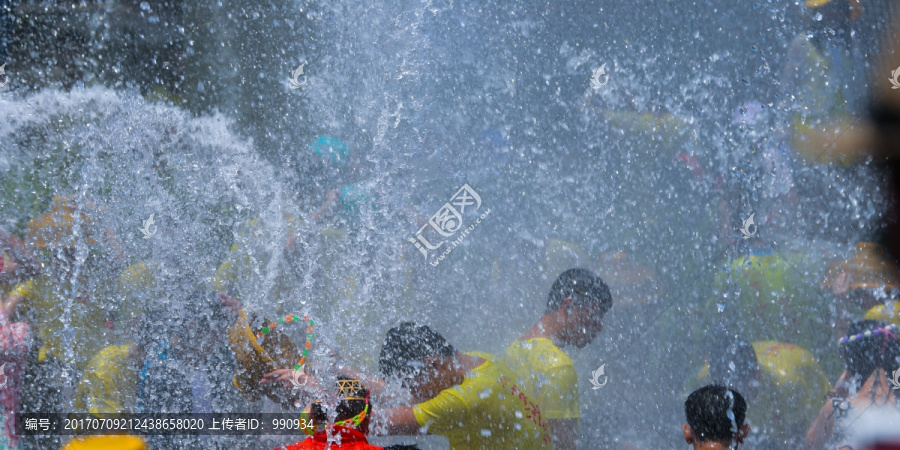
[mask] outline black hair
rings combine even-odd
[[[731,385],[752,380],[758,371],[758,364],[756,352],[750,343],[740,339],[736,339],[724,345],[714,347],[710,354],[709,367],[709,373],[713,382],[725,385]]]
[[[702,387],[690,394],[684,404],[687,422],[696,438],[703,442],[713,441],[728,445],[736,439],[738,431],[743,427],[746,415],[747,405],[742,395],[738,392],[720,385],[713,384]],[[733,414],[733,419],[728,417]]]
[[[382,373],[386,376],[402,376],[411,374],[416,372],[416,366],[424,362],[424,359],[430,356],[452,357],[457,351],[441,335],[425,325],[419,326],[412,322],[404,322],[388,331],[379,356],[379,366]]]
[[[613,302],[609,287],[602,279],[589,270],[581,268],[571,268],[560,274],[551,287],[548,298],[546,313],[552,313],[560,308],[565,298],[573,298],[575,306],[598,308],[603,315],[611,309]]]
[[[367,403],[366,399],[369,394],[368,390],[361,386],[357,389],[355,389],[351,392],[343,392],[338,404],[335,409],[336,415],[335,421],[339,422],[350,419],[359,414],[365,409]],[[328,421],[327,413],[321,402],[314,402],[310,408],[310,413],[313,419],[318,423],[324,423]],[[353,381],[353,379],[346,377],[338,377],[338,384],[342,381]],[[371,404],[369,404],[369,412],[366,417],[371,417]],[[346,397],[352,397],[355,399],[349,399]]]
[[[848,330],[848,337],[857,337],[853,340],[841,341],[839,347],[839,352],[849,374],[856,379],[857,386],[861,385],[879,368],[884,369],[889,375],[900,366],[900,341],[895,334],[873,333],[879,328],[885,328],[884,322],[873,320],[863,320],[851,324]],[[871,332],[869,336],[865,336],[865,332]]]

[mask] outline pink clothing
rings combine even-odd
[[[21,378],[24,370],[30,342],[30,333],[28,325],[22,322],[10,323],[6,312],[0,307],[0,367],[2,371],[0,375],[0,412],[3,416],[3,421],[5,425],[5,433],[11,446],[16,447],[18,439],[16,432],[16,418],[20,404]]]

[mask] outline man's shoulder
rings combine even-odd
[[[471,370],[467,375],[465,381],[480,380],[484,379],[491,380],[504,376],[508,376],[514,372],[504,359],[498,357],[492,354],[481,352],[467,352],[466,354],[480,358],[485,361],[477,367]]]
[[[545,338],[531,338],[533,339],[519,340],[515,341],[507,350],[506,355],[510,362],[514,365],[518,363],[525,363],[532,368],[539,368],[546,370],[567,367],[574,367],[572,359],[549,339]]]

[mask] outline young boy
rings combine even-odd
[[[684,437],[687,443],[693,446],[693,450],[716,450],[737,449],[749,432],[749,425],[744,423],[747,407],[743,396],[736,391],[717,385],[707,385],[693,392],[685,402],[685,415],[688,423],[682,426]]]
[[[407,322],[388,331],[379,359],[380,368],[385,377],[396,377],[407,387],[417,403],[413,406],[396,407],[385,412],[382,419],[386,426],[389,434],[410,435],[421,431],[447,437],[451,450],[468,448],[521,449],[553,448],[548,427],[536,400],[516,382],[514,373],[503,363],[492,355],[481,353],[464,353],[456,351],[442,336],[426,326],[420,326]]]

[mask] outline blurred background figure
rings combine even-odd
[[[823,282],[840,301],[839,319],[837,323],[835,339],[845,336],[850,323],[863,318],[882,321],[900,325],[900,282],[900,267],[888,257],[880,245],[869,242],[858,242],[854,252],[848,259],[831,263],[826,270],[826,276]]]
[[[0,292],[0,408],[0,419],[2,423],[0,427],[0,448],[19,448],[17,428],[21,402],[22,378],[31,343],[31,333],[27,323],[13,321],[16,309],[21,299],[16,296],[4,297]]]
[[[793,148],[801,150],[807,149],[814,150],[801,153],[819,160],[825,160],[832,155],[822,153],[830,141],[821,142],[823,136],[834,135],[832,129],[847,130],[863,110],[865,76],[858,36],[854,29],[854,22],[860,18],[864,10],[859,0],[805,0],[803,19],[806,30],[791,41],[781,77],[782,85],[789,96],[784,100],[790,103],[790,138]]]
[[[164,320],[153,324],[143,319],[134,330],[132,343],[106,346],[92,358],[84,371],[75,393],[74,412],[91,414],[100,417],[104,414],[145,413],[219,413],[232,411],[238,396],[228,378],[235,371],[232,357],[225,344],[225,330],[230,322],[213,292],[200,288],[188,296],[187,309],[152,312],[147,313]],[[153,448],[211,448],[221,436],[178,436],[154,435],[146,438]]]
[[[10,287],[20,282],[39,276],[41,271],[41,263],[18,237],[1,227],[0,228],[0,271],[0,294],[5,295]]]
[[[900,403],[897,398],[900,387],[900,337],[896,334],[900,327],[872,320],[854,322],[849,328],[848,334],[839,341],[840,356],[845,363],[845,371],[835,386],[830,399],[822,407],[815,421],[807,432],[806,443],[808,449],[837,448],[861,448],[864,441],[874,437],[871,423],[878,423],[886,429],[900,430]]]

